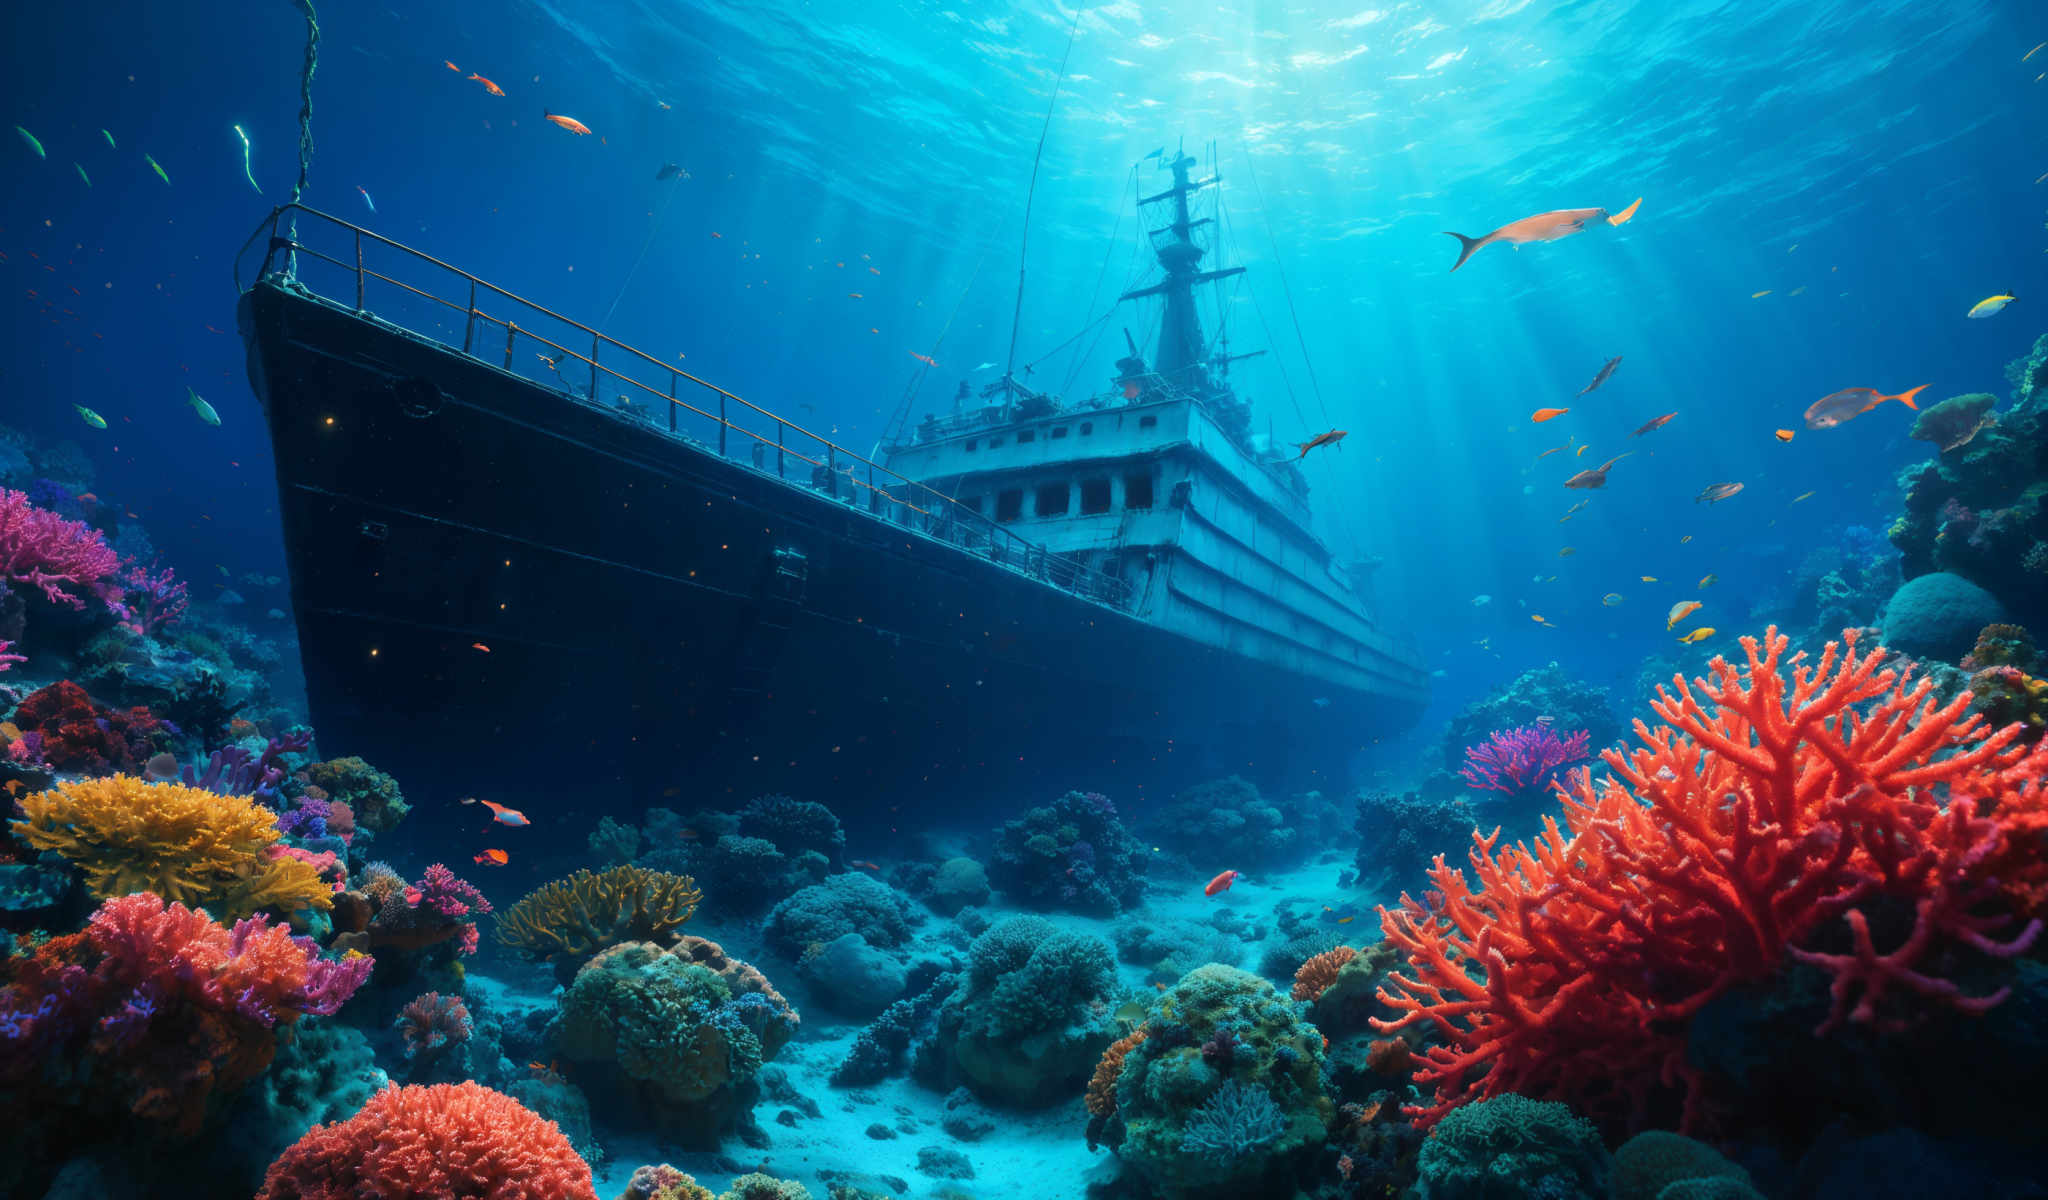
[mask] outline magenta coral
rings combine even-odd
[[[1562,738],[1546,723],[1490,733],[1488,743],[1466,749],[1467,764],[1461,773],[1471,787],[1520,795],[1545,786],[1558,768],[1587,759],[1589,734],[1581,729]]]
[[[86,607],[81,590],[106,599],[118,599],[119,590],[102,583],[120,568],[119,556],[106,544],[102,534],[81,523],[32,505],[24,493],[0,488],[0,579],[27,584],[41,590],[48,600],[77,610]]]
[[[26,662],[26,657],[11,653],[13,642],[6,640],[0,640],[0,672],[4,672],[17,663]]]

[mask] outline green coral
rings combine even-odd
[[[1628,1140],[1613,1155],[1612,1200],[1707,1200],[1709,1196],[1756,1196],[1748,1172],[1704,1143],[1671,1132],[1649,1131]],[[1702,1186],[1673,1192],[1674,1186],[1683,1183],[1702,1185],[1711,1180],[1716,1188],[1735,1190],[1713,1191]]]
[[[410,809],[395,779],[358,757],[351,756],[309,764],[305,769],[307,781],[325,791],[330,799],[348,804],[358,826],[380,834],[393,829],[405,816]]]
[[[1610,1159],[1596,1128],[1561,1103],[1535,1100],[1509,1093],[1456,1108],[1434,1127],[1418,1158],[1420,1200],[1606,1200]]]
[[[1323,1086],[1323,1038],[1269,982],[1237,968],[1213,964],[1194,970],[1154,1000],[1144,1021],[1150,1035],[1126,1053],[1116,1087],[1117,1154],[1167,1200],[1226,1194],[1286,1194],[1285,1182],[1323,1147],[1335,1109]],[[1190,1123],[1213,1122],[1220,1094],[1252,1096],[1261,1091],[1278,1110],[1279,1129],[1247,1130],[1237,1153],[1219,1155],[1201,1150],[1212,1139],[1189,1139]]]
[[[955,1071],[973,1091],[985,1098],[1025,1107],[1043,1107],[1078,1094],[1112,1036],[1109,998],[1115,991],[1114,957],[1108,945],[1099,938],[1062,931],[1044,919],[1025,915],[996,924],[972,943],[964,981],[941,1014],[941,1031]]]

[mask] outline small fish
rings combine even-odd
[[[1624,602],[1624,597],[1618,593],[1609,593],[1601,596],[1601,603],[1605,606],[1611,607],[1619,605]]]
[[[1688,534],[1682,536],[1680,540],[1681,544],[1689,543],[1693,539],[1693,535]]]
[[[1477,594],[1472,598],[1471,603],[1473,607],[1484,607],[1492,602],[1492,597],[1487,594]]]
[[[1209,897],[1228,890],[1240,873],[1234,869],[1228,869],[1215,876],[1204,888],[1204,894]]]
[[[74,408],[87,425],[93,428],[103,430],[108,427],[105,419],[91,409],[81,405],[74,404]]]
[[[1348,924],[1355,920],[1355,916],[1350,915],[1336,919],[1335,924],[1342,925]]]
[[[2048,47],[2048,42],[2044,42],[2039,44],[2029,51],[2020,61],[2024,63],[2045,47]]]
[[[1751,299],[1758,299],[1772,294],[1772,289],[1765,289],[1751,294]]]
[[[1554,447],[1544,451],[1537,456],[1538,461],[1565,450],[1568,447],[1562,446]]]
[[[1698,584],[1699,588],[1703,589],[1712,585],[1718,581],[1718,574],[1710,573],[1702,577]]]
[[[1532,413],[1530,420],[1535,423],[1543,423],[1569,413],[1570,408],[1540,408]]]
[[[1797,503],[1809,498],[1816,493],[1812,491],[1807,491],[1794,498],[1790,503]]]
[[[1712,636],[1717,631],[1712,627],[1702,626],[1677,639],[1681,644],[1693,644]]]
[[[1921,385],[1895,396],[1884,394],[1873,388],[1850,388],[1837,391],[1815,402],[1805,411],[1804,420],[1808,428],[1817,430],[1831,428],[1842,424],[1888,400],[1896,400],[1917,411],[1913,398],[1929,385]]]
[[[1605,486],[1607,473],[1620,459],[1629,455],[1625,453],[1609,460],[1596,468],[1591,468],[1577,473],[1566,480],[1563,487],[1576,489],[1597,489]]]
[[[1560,549],[1558,553],[1559,557],[1570,557],[1576,553],[1576,547],[1567,546]]]
[[[1574,503],[1567,511],[1567,516],[1577,513],[1586,507],[1590,502],[1590,498]]]
[[[251,162],[252,146],[246,131],[237,123],[232,127],[241,141],[244,153],[245,177],[259,196],[263,193],[253,177],[253,172]]]
[[[1120,1022],[1127,1024],[1137,1024],[1143,1021],[1147,1013],[1146,1005],[1136,1001],[1129,1001],[1119,1007],[1113,1015]]]
[[[1574,453],[1574,457],[1583,457],[1586,450],[1590,448],[1589,444],[1579,446]]]
[[[1531,621],[1537,624],[1552,628],[1557,628],[1554,624],[1550,622],[1541,614],[1531,614]]]
[[[879,872],[880,868],[876,863],[866,860],[850,860],[849,865],[871,871]]]
[[[504,97],[506,93],[492,81],[478,74],[472,73],[466,78],[479,82],[489,94],[500,97]],[[584,132],[588,132],[587,128]]]
[[[483,653],[490,653],[492,649],[486,644],[479,641],[471,643],[470,648]]]
[[[144,160],[152,169],[168,186],[171,182],[165,170],[150,154],[144,153]]]
[[[77,172],[79,178],[85,180],[85,186],[92,187],[92,176],[85,173],[85,168],[80,166],[76,163],[71,163],[71,169]]]
[[[117,149],[116,143],[112,134],[103,128],[101,131],[103,136],[109,147]]]
[[[1444,233],[1460,241],[1461,251],[1451,271],[1455,272],[1480,248],[1496,242],[1513,245],[1556,241],[1583,232],[1588,225],[1597,220],[1604,220],[1612,224],[1620,224],[1605,209],[1593,208],[1547,212],[1517,220],[1475,239],[1449,230]],[[1625,220],[1634,214],[1636,205],[1632,205],[1619,220]]]
[[[934,358],[928,355],[912,351],[913,352],[909,352],[911,357],[929,366],[936,368],[940,364],[937,364]]]
[[[31,133],[24,128],[17,125],[16,130],[18,134],[40,159],[46,159],[47,155],[40,141]]]
[[[1696,600],[1684,600],[1673,605],[1667,616],[1667,630],[1672,628],[1687,616],[1703,607],[1702,603]]]
[[[854,299],[864,299],[863,294],[858,292],[849,292],[847,297]]]
[[[460,802],[466,805],[480,803],[492,812],[494,819],[499,823],[515,827],[530,826],[530,821],[523,813],[488,800],[482,800],[472,797],[466,797]]]
[[[1725,482],[1708,485],[1695,499],[1695,503],[1704,502],[1715,503],[1733,496],[1743,490],[1744,484],[1740,482]],[[1681,540],[1690,540],[1690,534]]]
[[[188,401],[197,416],[204,422],[212,426],[218,427],[221,423],[218,413],[210,404],[197,394],[195,390],[187,384]]]
[[[482,864],[504,865],[510,860],[507,852],[501,849],[486,849],[473,857],[473,861]]]
[[[576,119],[558,114],[551,113],[544,110],[544,118],[559,127],[579,136],[586,136],[592,133],[591,129]]]
[[[1790,443],[1794,438],[1795,434],[1793,430],[1780,428],[1774,431],[1774,436],[1780,443]]]
[[[1622,360],[1622,356],[1616,356],[1606,362],[1593,379],[1586,387],[1582,388],[1578,395],[1584,395],[1598,388],[1610,378],[1618,365]]]
[[[1633,431],[1629,437],[1638,437],[1662,427],[1678,415],[1675,411],[1653,419]]]
[[[1319,708],[1327,708],[1331,702],[1328,697],[1316,697],[1310,702],[1315,706]]]
[[[994,368],[996,364],[992,362],[984,362],[983,364],[979,364],[975,369],[976,372],[989,370]]]
[[[679,839],[685,841],[692,841],[699,840],[701,836],[700,832],[692,827],[683,827],[678,832]]]
[[[1974,304],[1965,316],[1971,319],[1982,319],[1995,315],[2017,297],[2007,292],[1990,296]]]
[[[656,181],[664,181],[675,178],[684,174],[683,168],[678,164],[671,162],[666,162],[657,170]]]
[[[374,214],[378,211],[372,197],[363,186],[357,184],[357,190],[364,200],[370,211]]]
[[[710,235],[715,239],[722,239],[722,233],[713,230]]]
[[[1658,582],[1658,578],[1650,575],[1644,575],[1639,577],[1642,582],[1649,583],[1654,583]]]
[[[881,273],[878,268],[870,266],[868,269],[869,273],[873,275],[879,276]]]
[[[1308,442],[1295,444],[1299,451],[1297,461],[1305,457],[1310,450],[1326,445],[1338,446],[1347,435],[1349,431],[1333,429],[1324,433],[1317,435]]]

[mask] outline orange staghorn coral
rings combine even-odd
[[[81,869],[94,896],[102,899],[148,891],[174,902],[205,909],[227,922],[270,908],[287,913],[307,908],[327,910],[333,893],[314,865],[295,857],[269,854],[280,840],[273,813],[247,796],[223,796],[197,788],[118,775],[67,782],[20,800],[22,818],[11,823],[15,834],[39,850],[55,851]]]
[[[1292,996],[1295,1001],[1314,1002],[1334,983],[1339,971],[1356,957],[1357,951],[1347,946],[1340,946],[1308,958],[1295,972]]]
[[[500,916],[496,933],[500,943],[533,960],[584,959],[620,943],[647,941],[666,946],[672,942],[675,932],[689,920],[702,897],[691,878],[624,864],[601,872],[582,870],[548,884],[527,895]]]
[[[1111,1044],[1099,1061],[1086,1091],[1086,1107],[1088,1112],[1097,1117],[1106,1117],[1117,1109],[1115,1093],[1126,1055],[1148,1037],[1148,1029],[1141,1027],[1125,1037]]]
[[[1744,640],[1746,670],[1716,656],[1710,678],[1660,691],[1653,707],[1667,726],[1634,725],[1645,748],[1603,755],[1615,777],[1596,785],[1584,770],[1562,792],[1564,826],[1553,816],[1535,842],[1498,848],[1499,835],[1475,835],[1470,861],[1478,886],[1437,857],[1431,901],[1380,910],[1385,935],[1409,960],[1378,997],[1402,1015],[1372,1023],[1383,1032],[1421,1026],[1443,1039],[1420,1054],[1416,1082],[1435,1087],[1434,1103],[1405,1109],[1425,1129],[1463,1103],[1509,1092],[1568,1101],[1615,1126],[1639,1127],[1654,1103],[1682,1101],[1686,1128],[1741,1115],[1714,1097],[1715,1081],[1687,1060],[1688,1024],[1701,1009],[1731,989],[1769,983],[1793,959],[1832,975],[1830,1012],[1813,1033],[1822,1038],[1850,1023],[1880,1036],[1942,1009],[1977,1015],[2002,1002],[2006,989],[1973,996],[1936,972],[2024,954],[2041,932],[2000,888],[2006,880],[2044,876],[2039,817],[2048,747],[2020,745],[2017,725],[1993,731],[1968,711],[1969,694],[1940,705],[1931,685],[1881,668],[1884,650],[1859,655],[1853,630],[1808,665],[1774,629]],[[1863,909],[1880,905],[1915,913],[1915,925],[1898,946],[1875,947]],[[1816,933],[1836,934],[1847,925],[1854,952],[1832,956],[1811,950]]]

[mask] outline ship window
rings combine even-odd
[[[968,452],[975,452],[978,448],[978,439],[968,439],[965,443],[964,449]]]
[[[1070,486],[1066,481],[1042,485],[1037,489],[1035,514],[1042,517],[1063,515],[1068,512],[1070,501]]]
[[[1157,423],[1157,415],[1141,415],[1139,422],[1139,429],[1148,429],[1156,427]]]
[[[1092,422],[1082,422],[1079,427],[1079,432],[1081,436],[1087,436],[1092,434]]]
[[[992,449],[999,447],[1003,444],[1003,439],[999,436],[993,436],[988,439],[988,446]]]
[[[1111,481],[1107,478],[1082,479],[1081,486],[1080,511],[1084,516],[1108,512],[1111,507]]]
[[[1021,489],[1007,489],[997,493],[995,519],[1001,522],[1009,522],[1018,520],[1022,513],[1023,493]]]
[[[1153,507],[1154,499],[1154,491],[1153,480],[1149,473],[1136,473],[1125,476],[1125,509],[1149,509]]]
[[[1068,434],[1068,429],[1064,426],[1051,427],[1050,433],[1050,437],[1055,440],[1065,438]]]
[[[1017,436],[1017,440],[1020,444],[1029,443],[1035,441],[1035,430],[1027,429],[1019,431]]]

